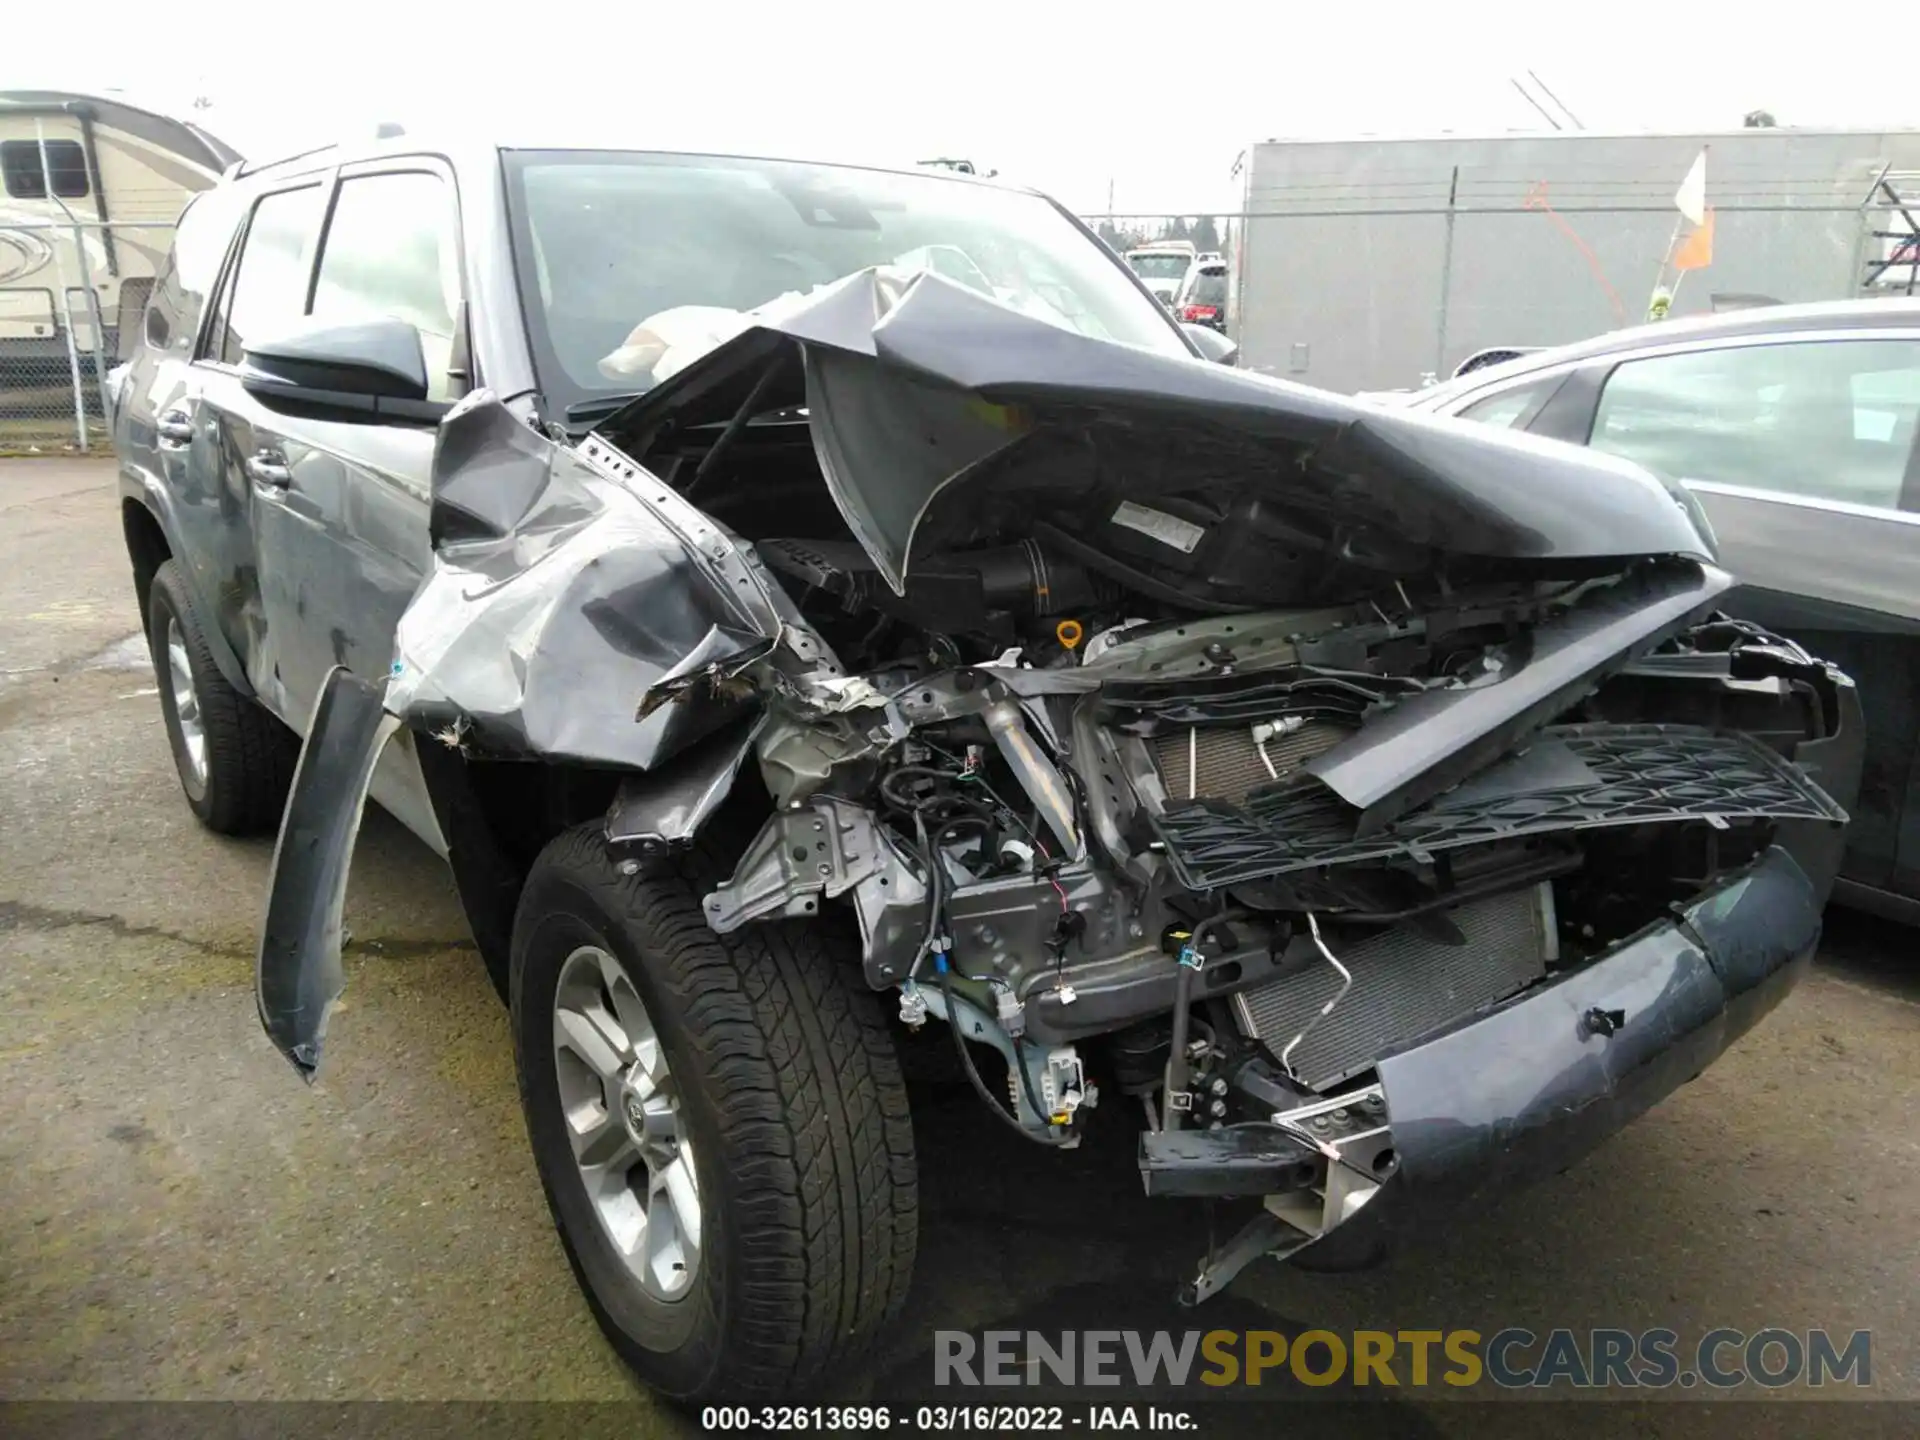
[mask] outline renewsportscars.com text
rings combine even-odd
[[[1513,1326],[1486,1335],[1472,1329],[1333,1332],[1317,1328],[1293,1334],[1267,1330],[1151,1331],[1134,1330],[934,1332],[934,1384],[941,1386],[1232,1387],[1271,1384],[1334,1386],[1620,1389],[1758,1387],[1872,1385],[1871,1331],[1715,1328],[1687,1342],[1671,1329],[1554,1329],[1543,1334]]]

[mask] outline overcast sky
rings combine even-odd
[[[1729,129],[1754,107],[1770,108],[1784,125],[1882,126],[1920,123],[1893,68],[1879,77],[1861,34],[1897,36],[1897,21],[1846,23],[1812,7],[1779,7],[1764,25],[1759,10],[1667,0],[1663,4],[1339,3],[1094,4],[1083,0],[948,0],[936,5],[819,0],[779,7],[717,0],[689,3],[408,4],[406,0],[337,0],[298,6],[206,0],[68,5],[22,0],[7,9],[0,88],[121,89],[140,102],[185,113],[197,95],[212,103],[193,117],[249,155],[271,156],[393,119],[418,133],[477,124],[498,138],[676,147],[896,162],[959,154],[1051,191],[1083,213],[1106,208],[1109,183],[1121,213],[1230,208],[1234,158],[1253,139],[1491,132],[1545,127],[1510,82],[1532,69],[1591,131]]]

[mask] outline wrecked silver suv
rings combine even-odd
[[[447,854],[483,956],[510,1004],[529,1133],[556,1222],[595,1315],[642,1377],[677,1397],[787,1395],[868,1344],[902,1304],[915,1245],[914,1145],[892,1031],[945,1026],[980,1102],[1023,1140],[1067,1153],[1095,1120],[1135,1124],[1149,1194],[1257,1200],[1253,1221],[1196,1266],[1185,1298],[1200,1302],[1260,1255],[1361,1263],[1401,1232],[1567,1162],[1702,1068],[1781,997],[1811,960],[1859,765],[1859,713],[1849,680],[1787,640],[1715,615],[1730,584],[1686,495],[1605,456],[1353,403],[1208,363],[1110,253],[1045,200],[961,179],[692,158],[503,152],[493,173],[463,169],[463,256],[438,349],[413,320],[320,315],[332,235],[320,242],[306,325],[210,360],[205,319],[188,320],[192,393],[147,355],[122,422],[131,543],[183,783],[209,824],[277,812],[286,781],[256,766],[278,717],[306,735],[282,825],[257,977],[264,1025],[303,1074],[318,1067],[335,996],[348,855],[369,790]],[[301,501],[357,518],[336,569],[312,563],[265,506]],[[217,546],[191,486],[202,431],[227,437],[205,466],[237,465]],[[602,274],[630,300],[608,325],[577,287]],[[189,453],[175,473],[140,450],[154,429]],[[214,293],[249,274],[244,226]]]

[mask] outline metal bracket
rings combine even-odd
[[[817,913],[821,899],[835,897],[881,871],[891,859],[891,850],[878,834],[866,809],[846,801],[821,795],[801,809],[774,814],[749,846],[732,875],[704,899],[709,927],[724,935],[751,921],[777,915],[798,916]]]
[[[1204,1265],[1195,1278],[1180,1287],[1176,1298],[1183,1307],[1196,1306],[1220,1292],[1252,1262],[1269,1254],[1281,1256],[1306,1244],[1306,1238],[1273,1214],[1263,1211],[1250,1220]]]

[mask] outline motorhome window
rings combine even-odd
[[[8,196],[19,199],[47,199],[47,178],[51,177],[54,195],[59,198],[83,198],[91,194],[85,152],[79,142],[68,140],[35,140],[0,141],[0,169]],[[40,147],[45,144],[44,164]]]

